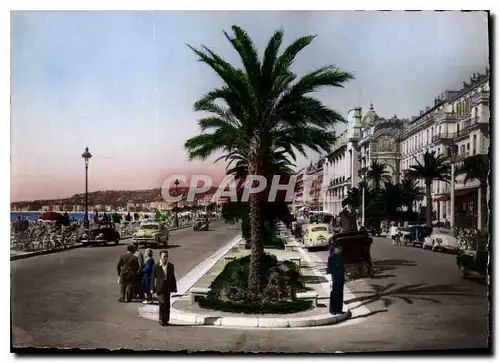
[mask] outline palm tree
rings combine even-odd
[[[366,176],[367,180],[372,182],[375,188],[375,189],[380,190],[380,185],[381,187],[382,182],[390,181],[390,177],[389,173],[385,168],[385,164],[382,163],[375,160],[374,160],[371,165],[370,169],[367,171]]]
[[[488,155],[484,154],[478,154],[466,158],[461,166],[456,170],[456,175],[464,174],[464,184],[474,180],[478,180],[480,185],[479,186],[481,192],[480,209],[482,218],[481,221],[481,225],[477,227],[482,230],[486,227],[487,213],[487,197],[488,177],[490,166],[490,161]]]
[[[424,155],[424,164],[420,163],[416,157],[415,160],[418,165],[411,165],[408,173],[409,177],[424,179],[426,190],[426,225],[430,228],[432,228],[432,203],[431,188],[434,180],[449,182],[450,176],[450,166],[448,162],[442,154],[436,156],[436,152],[426,152]]]
[[[348,190],[347,196],[343,199],[342,203],[342,207],[348,207],[350,208],[352,212],[359,211],[357,210],[361,207],[362,199],[362,194],[361,188],[354,187]]]
[[[379,207],[382,214],[392,220],[396,214],[397,210],[403,203],[402,192],[400,184],[394,184],[391,182],[385,182],[384,187],[379,193]]]
[[[198,120],[202,131],[213,129],[213,133],[204,133],[186,141],[185,146],[188,150],[190,159],[205,159],[216,151],[230,152],[239,151],[248,160],[248,173],[252,175],[265,175],[266,169],[265,164],[272,152],[272,145],[278,140],[289,149],[294,149],[305,155],[306,147],[319,152],[328,152],[336,138],[332,126],[344,120],[340,114],[328,108],[321,101],[309,94],[326,87],[342,87],[345,82],[353,78],[351,74],[330,66],[320,68],[300,78],[289,69],[297,55],[313,41],[314,36],[307,36],[299,38],[279,54],[283,38],[283,30],[277,30],[269,41],[261,61],[251,39],[243,29],[238,26],[232,26],[233,36],[223,33],[241,58],[243,69],[234,67],[210,49],[204,46],[200,49],[190,47],[200,60],[214,70],[223,82],[222,86],[209,92],[194,104],[195,111],[211,112],[212,116]],[[251,253],[248,289],[251,296],[257,298],[262,288],[261,262],[263,254],[261,226],[260,196],[252,194],[249,201],[249,208],[251,231]]]
[[[413,204],[419,195],[420,191],[418,186],[418,182],[415,178],[410,175],[406,175],[403,179],[400,186],[401,190],[401,196],[403,205],[407,206],[407,210],[410,214],[412,212]]]

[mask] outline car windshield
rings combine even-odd
[[[154,224],[149,224],[141,226],[141,229],[151,230],[155,230],[159,229],[159,226]]]
[[[327,227],[313,227],[311,230],[311,232],[326,232],[328,231]]]

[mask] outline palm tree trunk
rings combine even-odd
[[[487,184],[485,184],[481,183],[480,187],[481,191],[481,197],[480,201],[481,205],[480,207],[482,219],[481,217],[481,226],[478,226],[478,230],[483,231],[487,226],[488,214],[487,195]]]
[[[430,228],[432,228],[432,203],[431,188],[432,182],[433,181],[429,182],[426,181],[425,186],[426,184],[426,226]]]
[[[263,256],[262,229],[262,218],[260,194],[251,193],[249,200],[250,241],[251,250],[248,285],[249,298],[253,299],[257,299],[262,288],[262,260]],[[251,141],[249,164],[249,175],[262,175],[262,159],[260,156],[260,142],[255,138]]]

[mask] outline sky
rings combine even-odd
[[[354,74],[355,78],[342,88],[323,90],[316,94],[325,104],[345,115],[350,108],[361,105],[366,111],[372,101],[379,116],[409,118],[433,103],[433,98],[447,89],[457,89],[475,72],[482,72],[489,63],[487,14],[483,12],[361,12],[342,11],[208,12],[153,11],[107,12],[18,12],[11,12],[11,200],[15,201],[64,197],[85,191],[85,169],[81,155],[87,145],[93,155],[89,165],[89,190],[132,189],[159,188],[168,175],[179,173],[211,175],[215,180],[224,174],[224,163],[213,164],[215,157],[205,161],[190,162],[183,146],[187,139],[200,133],[196,120],[203,116],[193,111],[193,103],[202,95],[222,83],[209,67],[199,62],[187,44],[194,46],[206,45],[233,64],[239,65],[239,58],[221,31],[237,24],[245,28],[261,52],[275,30],[284,28],[284,45],[303,35],[316,34],[317,38],[297,58],[292,68],[299,76],[329,63]],[[300,157],[298,167],[308,164],[307,157]]]

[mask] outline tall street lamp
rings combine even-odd
[[[89,227],[88,210],[88,167],[89,161],[92,156],[90,152],[88,147],[86,147],[84,153],[82,154],[82,158],[84,158],[85,162],[85,205],[84,224],[87,229]]]
[[[175,220],[175,224],[177,228],[179,227],[178,212],[178,202],[177,200],[176,205]],[[176,187],[176,195],[178,196],[179,194],[178,189],[178,185],[179,187],[180,182],[177,178],[174,183]]]
[[[450,228],[454,228],[455,224],[455,164],[457,156],[458,150],[458,145],[457,145],[453,143],[448,146],[448,152],[450,157],[451,163],[451,193],[450,200],[451,204],[450,223]]]

